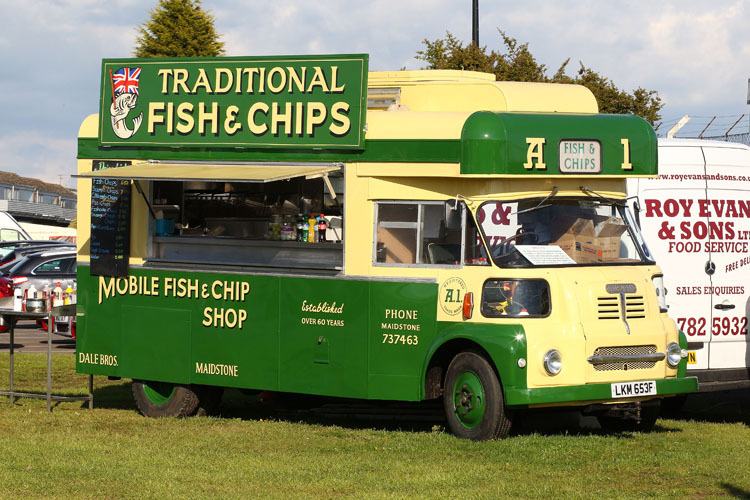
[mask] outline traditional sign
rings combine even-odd
[[[294,148],[363,149],[368,61],[368,55],[348,55],[197,59],[193,58],[159,59],[104,59],[102,65],[99,139],[100,145],[139,146],[222,146],[256,148]]]

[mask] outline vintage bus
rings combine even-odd
[[[139,410],[146,416],[186,416],[207,411],[220,401],[223,387],[365,399],[415,401],[442,398],[449,430],[470,440],[507,436],[514,416],[543,407],[566,406],[597,416],[604,426],[636,429],[654,426],[661,398],[696,391],[696,380],[686,376],[686,340],[662,307],[662,275],[625,204],[627,178],[656,175],[656,136],[647,122],[633,116],[599,114],[593,94],[581,86],[498,82],[490,74],[459,71],[368,72],[367,55],[193,59],[103,60],[100,111],[82,122],[78,153],[78,372],[130,378]]]

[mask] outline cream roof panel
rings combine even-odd
[[[93,114],[86,117],[82,123],[79,129],[78,137],[91,137],[95,138],[98,137],[98,114]]]
[[[454,70],[417,70],[413,71],[377,71],[369,72],[368,77],[368,86],[372,87],[391,86],[397,86],[403,84],[409,84],[433,82],[457,82],[488,81],[493,82],[497,79],[494,74],[482,72]]]
[[[383,111],[367,110],[367,124],[366,139],[435,139],[439,140],[452,139],[460,139],[463,125],[471,113],[463,112],[449,113],[427,112]]]
[[[524,82],[497,82],[493,74],[469,71],[447,70],[422,70],[412,71],[369,72],[368,88],[400,88],[399,104],[410,111],[469,112],[479,111],[512,112],[557,112],[598,113],[598,107],[595,97],[587,88],[579,85]]]

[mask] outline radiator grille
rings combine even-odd
[[[597,298],[598,315],[598,319],[622,319],[620,296],[612,295],[614,296],[605,296]],[[645,300],[643,296],[639,295],[625,295],[625,319],[642,319],[646,317]]]
[[[639,346],[625,346],[603,347],[597,348],[594,352],[594,356],[609,356],[628,355],[653,354],[657,352],[655,345],[641,345]],[[598,364],[594,366],[594,370],[599,371],[628,370],[648,369],[655,367],[656,361],[637,361],[627,362],[617,361],[617,362]]]

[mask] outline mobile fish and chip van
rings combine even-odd
[[[653,426],[661,398],[696,390],[696,380],[685,376],[686,339],[658,305],[660,274],[624,202],[627,177],[656,175],[656,137],[649,124],[633,116],[599,115],[593,94],[579,86],[496,82],[491,74],[453,71],[368,72],[366,55],[197,59],[103,60],[101,112],[84,120],[79,135],[79,231],[77,371],[132,379],[137,407],[147,416],[187,416],[215,406],[224,387],[383,400],[416,401],[443,397],[448,426],[456,435],[476,439],[506,436],[517,411],[556,406],[576,407],[599,417],[604,425]]]

